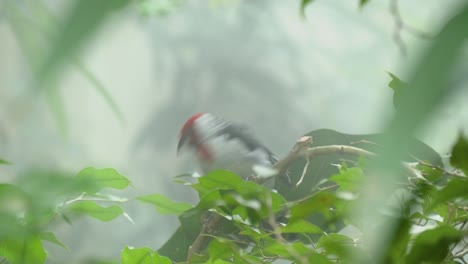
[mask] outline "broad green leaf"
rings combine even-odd
[[[46,253],[43,248],[42,243],[38,235],[33,235],[25,237],[16,237],[9,239],[4,239],[0,240],[0,255],[8,259],[10,261],[6,263],[31,263],[38,264],[45,263]]]
[[[319,234],[324,232],[320,229],[320,228],[313,224],[307,221],[303,220],[298,220],[291,223],[290,223],[283,227],[281,227],[281,232],[284,233],[304,233]]]
[[[336,201],[337,200],[336,196],[332,193],[328,192],[320,192],[292,206],[290,212],[291,217],[290,218],[291,223],[295,221],[303,219],[314,213],[319,212],[325,215],[328,215],[331,208]]]
[[[228,258],[233,256],[233,252],[232,247],[235,245],[231,245],[230,246],[231,242],[219,239],[214,239],[214,240],[210,242],[208,249],[209,257],[210,261],[215,261],[215,260]]]
[[[414,241],[413,245],[406,259],[406,263],[441,263],[446,257],[450,250],[450,245],[459,241],[463,237],[460,231],[450,226],[439,226],[434,229],[428,230],[423,232],[418,235]]]
[[[308,261],[308,263],[319,264],[331,264],[336,263],[331,261],[325,256],[320,254],[313,253],[315,254],[311,254],[309,258],[307,259]]]
[[[199,182],[201,186],[202,186],[208,190],[221,189],[237,189],[244,181],[238,176],[231,172],[223,170],[217,170],[199,178]]]
[[[412,150],[414,146],[412,137],[426,125],[434,115],[455,92],[460,86],[450,85],[454,75],[453,69],[458,65],[468,37],[468,31],[463,30],[468,23],[468,3],[465,2],[452,11],[451,17],[441,28],[438,35],[432,40],[425,51],[420,52],[419,59],[409,75],[408,82],[408,89],[403,89],[399,106],[394,117],[386,126],[384,138],[378,142],[384,148],[369,166],[372,170],[370,177],[366,177],[361,194],[362,200],[360,207],[353,216],[370,224],[381,222],[385,226],[394,226],[396,220],[389,218],[382,219],[378,207],[383,204],[395,187],[395,183],[404,178],[401,166],[401,162]],[[373,263],[383,263],[384,253],[383,249],[389,247],[387,243],[391,241],[392,232],[383,228],[381,232],[369,232],[369,241],[382,241],[382,243],[374,243],[366,244],[371,252],[375,252]],[[411,261],[407,263],[419,263]]]
[[[110,221],[123,214],[123,209],[119,206],[114,205],[107,207],[100,206],[96,202],[92,201],[81,201],[70,205],[68,208],[74,212],[83,213],[100,220],[105,222]]]
[[[304,257],[309,256],[313,249],[309,247],[300,242],[286,243],[279,243],[276,239],[270,238],[265,238],[262,242],[264,246],[262,250],[266,256],[280,256],[287,259],[292,260],[300,260],[295,257],[299,256]]]
[[[434,190],[432,193],[432,198],[431,207],[436,206],[442,203],[458,198],[468,198],[468,178],[455,178],[450,180],[446,186],[439,190]]]
[[[202,196],[201,197],[199,202],[196,207],[201,210],[206,209],[212,208],[218,206],[224,206],[225,204],[219,190],[215,190],[215,191],[208,192]]]
[[[462,170],[467,177],[468,175],[468,140],[461,134],[460,134],[456,143],[453,147],[452,150],[450,160],[450,164],[453,166]]]
[[[194,207],[191,204],[182,202],[175,202],[164,196],[159,194],[151,194],[153,195],[149,195],[141,196],[137,197],[138,200],[154,205],[157,211],[162,214],[174,214],[178,215],[185,211],[186,211]]]
[[[335,255],[345,260],[347,256],[353,251],[354,245],[353,240],[349,237],[342,234],[334,233],[326,235],[322,235],[318,241],[316,247],[324,249],[327,254],[331,255]]]
[[[145,247],[141,248],[132,248],[127,246],[122,252],[121,257],[121,263],[124,264],[172,264],[171,260],[166,257],[160,255],[149,248]]]
[[[88,181],[94,183],[94,186],[89,186],[91,187],[85,189],[84,191],[91,194],[95,193],[106,187],[116,189],[123,189],[129,186],[130,182],[127,178],[120,174],[114,169],[110,168],[101,169],[97,169],[93,167],[88,167],[79,172],[76,178],[80,180]]]
[[[60,241],[57,238],[54,233],[50,232],[43,232],[39,234],[41,240],[50,242],[59,246],[63,248],[68,250],[68,247]]]
[[[424,178],[425,179],[431,183],[437,183],[444,175],[443,171],[435,168],[431,166],[424,164],[418,163],[416,169],[420,171],[420,172]],[[430,162],[426,162],[424,163],[428,163]]]
[[[132,1],[126,0],[100,1],[84,1],[76,0],[69,6],[71,7],[61,24],[62,26],[57,35],[53,40],[50,50],[50,54],[45,58],[43,65],[38,74],[42,81],[48,82],[50,77],[54,76],[64,61],[70,58],[77,53],[109,15],[114,11],[121,9]]]
[[[330,177],[330,180],[337,183],[340,187],[339,186],[339,190],[346,191],[354,192],[358,191],[361,185],[364,178],[364,174],[362,169],[358,167],[354,167],[352,168],[341,168],[339,172],[339,174],[334,175]]]

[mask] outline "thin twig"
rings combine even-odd
[[[272,227],[274,236],[278,243],[279,243],[285,247],[286,251],[300,263],[304,264],[308,264],[308,260],[298,252],[283,238],[282,234],[281,229],[277,223],[276,224],[275,216],[272,209],[272,200],[271,196],[268,192],[267,195],[266,200],[266,204],[268,212],[268,222],[271,227]]]
[[[195,240],[189,248],[187,255],[187,261],[189,264],[194,254],[201,252],[202,249],[205,243],[213,232],[218,226],[223,217],[220,215],[216,214],[209,219],[208,222],[203,225],[201,230],[199,234],[196,238]]]
[[[306,159],[306,163],[303,169],[302,175],[301,176],[298,182],[296,183],[296,187],[298,187],[302,182],[307,172],[309,164],[310,164],[310,159],[308,156]]]

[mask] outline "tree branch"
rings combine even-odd
[[[312,136],[305,136],[300,138],[288,154],[288,155],[273,165],[274,169],[278,170],[278,175],[284,174],[294,161],[303,158],[310,161],[314,157],[322,155],[339,154],[347,154],[370,157],[376,156],[375,154],[366,150],[351,146],[339,145],[335,145],[315,147],[311,148],[309,147],[312,142]],[[188,251],[187,258],[187,262],[190,262],[194,254],[200,253],[209,237],[217,228],[223,217],[219,215],[215,215],[205,223],[204,223],[200,232],[191,246]],[[266,179],[255,177],[251,180],[260,183]],[[303,175],[308,170],[305,167]],[[270,224],[272,224],[271,219],[270,220]]]

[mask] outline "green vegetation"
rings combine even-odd
[[[252,181],[246,181],[226,171],[216,171],[200,177],[196,183],[179,182],[198,193],[199,202],[193,205],[156,194],[133,197],[121,197],[114,194],[132,185],[128,178],[113,169],[86,168],[76,174],[58,171],[31,170],[17,176],[15,183],[0,183],[0,263],[46,263],[48,257],[43,245],[46,241],[69,250],[52,231],[53,224],[59,221],[72,222],[82,216],[88,216],[104,222],[113,220],[120,216],[132,221],[121,205],[133,199],[154,206],[159,213],[179,215],[180,227],[159,250],[150,247],[115,249],[122,254],[120,260],[92,263],[159,263],[186,262],[189,257],[191,263],[268,263],[280,260],[299,263],[466,263],[468,254],[468,176],[468,140],[462,132],[450,154],[450,166],[443,163],[439,154],[414,137],[440,108],[441,104],[457,91],[447,84],[468,37],[468,5],[464,4],[441,28],[410,73],[408,81],[404,82],[394,75],[389,86],[394,90],[395,115],[381,135],[350,135],[323,129],[308,133],[313,139],[312,147],[336,145],[356,147],[377,154],[372,157],[340,152],[295,161],[288,169],[292,181],[277,180],[275,192]],[[131,5],[131,1],[74,1],[61,27],[44,33],[51,38],[42,41],[50,52],[39,55],[35,47],[26,45],[34,36],[12,1],[4,1],[1,7],[7,10],[11,21],[19,21],[15,32],[23,42],[23,48],[38,79],[38,90],[49,95],[51,105],[62,128],[66,127],[63,106],[56,84],[64,64],[72,65],[92,82],[121,121],[123,116],[110,95],[77,59],[78,53],[105,19]],[[313,1],[302,0],[300,4],[300,12],[313,7]],[[14,160],[4,160],[0,158],[0,166],[9,166]],[[360,8],[365,8],[371,1],[357,1]],[[337,166],[325,167],[320,164],[333,164]],[[142,7],[148,6],[148,1],[142,1]]]

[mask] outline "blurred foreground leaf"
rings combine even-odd
[[[91,167],[89,167],[82,170],[77,174],[76,178],[80,180],[90,181],[95,184],[84,190],[84,191],[92,194],[97,192],[106,187],[116,189],[125,189],[132,182],[112,168],[98,169]]]
[[[449,252],[449,246],[455,242],[459,241],[462,237],[460,231],[450,226],[441,226],[434,229],[428,230],[423,232],[417,236],[406,260],[406,263],[441,263],[446,257]]]
[[[8,161],[3,159],[0,159],[0,165],[3,164],[4,165],[8,165],[12,163]]]
[[[0,255],[8,259],[12,263],[16,264],[31,263],[38,264],[45,263],[46,255],[40,237],[36,235],[31,235],[23,237],[18,236],[10,238],[4,239],[0,239]]]
[[[171,260],[166,257],[160,255],[149,248],[145,247],[141,248],[135,248],[127,247],[122,251],[121,258],[121,263],[124,264],[172,264]]]
[[[157,211],[162,214],[174,214],[178,215],[189,209],[193,207],[191,204],[182,202],[175,202],[164,196],[159,194],[151,194],[153,195],[149,195],[141,196],[137,197],[138,200],[154,205]]]
[[[43,65],[38,74],[43,83],[47,85],[47,82],[51,79],[55,79],[55,75],[63,62],[68,59],[72,58],[82,47],[103,22],[111,13],[124,7],[132,1],[126,0],[98,1],[86,1],[74,0],[68,14],[61,24],[62,26],[51,45],[49,54],[44,61]]]
[[[102,221],[110,221],[123,214],[124,212],[120,206],[114,205],[108,207],[104,207],[99,205],[95,202],[91,201],[81,201],[76,203],[72,204],[68,207],[71,211],[76,212],[83,213]]]
[[[452,150],[450,160],[450,164],[453,166],[462,170],[467,177],[468,175],[468,140],[462,135],[464,134],[460,134],[457,141],[453,147]]]

